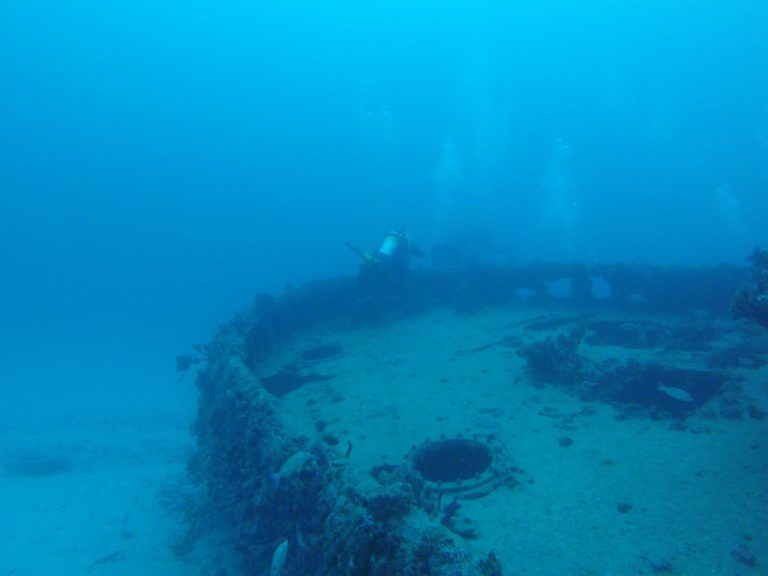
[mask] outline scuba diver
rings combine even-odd
[[[387,233],[383,239],[377,252],[373,254],[365,252],[359,248],[347,242],[347,246],[360,257],[362,261],[360,265],[359,276],[364,285],[385,287],[402,284],[407,276],[410,269],[410,260],[411,256],[419,257],[423,256],[423,252],[412,242],[407,234],[400,228]]]

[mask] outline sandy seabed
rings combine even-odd
[[[0,452],[6,465],[0,473],[0,570],[1,576],[81,576],[85,574],[182,576],[195,573],[175,558],[170,548],[180,529],[178,517],[161,504],[163,491],[170,490],[184,477],[185,465],[193,445],[189,430],[190,415],[153,414],[127,417],[80,417],[58,418],[45,422],[5,425],[0,432]],[[31,460],[37,467],[23,469]]]
[[[404,464],[413,445],[443,437],[493,437],[502,444],[521,470],[516,487],[502,487],[481,499],[462,501],[455,522],[475,529],[477,537],[466,542],[481,556],[493,550],[507,575],[528,576],[670,574],[696,576],[762,574],[768,561],[768,423],[745,415],[737,419],[705,418],[699,410],[678,427],[670,420],[619,417],[615,407],[597,402],[586,403],[556,387],[538,386],[527,376],[519,347],[553,334],[525,332],[518,327],[525,319],[552,312],[503,309],[466,317],[442,310],[356,331],[324,330],[303,334],[263,369],[266,375],[310,345],[338,341],[345,354],[317,365],[316,369],[335,378],[305,385],[281,398],[277,404],[288,422],[312,437],[320,428],[340,460],[364,473],[383,463]],[[64,469],[38,476],[0,471],[0,576],[80,576],[85,574],[181,576],[200,572],[175,558],[171,546],[184,527],[162,504],[163,497],[184,479],[185,465],[194,447],[188,428],[192,415],[157,414],[134,417],[68,418],[43,423],[7,425],[0,430],[0,453],[6,460],[26,455],[66,459]],[[742,391],[765,409],[768,405],[768,368],[740,369]],[[695,365],[696,358],[666,355],[661,349],[643,353],[668,365]],[[587,349],[584,353],[625,359],[636,352],[620,349]],[[512,345],[495,345],[473,353],[478,347],[510,337]],[[423,522],[440,522],[424,515]]]

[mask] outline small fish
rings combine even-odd
[[[125,560],[125,552],[122,550],[116,550],[116,551],[101,557],[95,560],[89,565],[88,570],[89,573],[93,572],[95,568],[99,567],[102,565],[120,562]]]
[[[305,451],[297,451],[287,458],[281,467],[278,472],[269,474],[269,483],[273,490],[279,488],[284,479],[287,479],[295,474],[301,473],[308,462],[314,460],[314,456],[310,453]]]
[[[682,402],[693,403],[694,399],[691,394],[687,391],[683,389],[675,387],[667,386],[660,384],[657,386],[657,390],[666,394],[670,397],[677,400]]]

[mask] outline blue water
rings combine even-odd
[[[389,227],[404,226],[427,251],[438,242],[476,235],[487,237],[485,258],[506,262],[545,260],[695,264],[742,261],[755,244],[764,244],[768,204],[768,4],[763,0],[589,1],[462,2],[456,1],[324,2],[8,0],[0,4],[0,402],[3,417],[73,410],[142,410],[149,407],[192,409],[192,383],[175,381],[173,357],[208,339],[218,323],[249,303],[253,295],[317,278],[355,273],[357,262],[344,240],[372,250]]]

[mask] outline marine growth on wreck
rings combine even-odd
[[[768,340],[754,325],[730,319],[729,303],[748,277],[740,268],[670,269],[536,265],[527,267],[413,273],[400,298],[388,302],[372,299],[352,278],[314,282],[275,297],[262,297],[223,326],[204,350],[204,367],[198,372],[199,408],[194,427],[198,447],[188,469],[199,491],[189,504],[185,554],[212,541],[228,550],[243,574],[300,575],[465,575],[534,574],[520,567],[535,565],[536,554],[563,554],[551,534],[576,546],[582,537],[605,537],[616,529],[596,513],[642,517],[648,478],[664,479],[673,448],[659,452],[664,443],[698,441],[724,421],[762,422],[766,409],[754,395],[755,380],[768,360]],[[563,573],[585,573],[600,566],[643,573],[696,565],[675,552],[627,557],[607,550],[602,558],[562,557]],[[654,527],[640,521],[636,533],[623,536],[641,542]],[[610,299],[593,292],[594,278],[611,285]],[[707,288],[683,296],[676,287],[690,281]],[[548,287],[566,277],[572,289],[564,295]],[[627,440],[605,445],[601,428]],[[643,469],[630,472],[628,462],[645,462]],[[634,459],[622,450],[633,441]],[[546,496],[553,504],[537,507]]]

